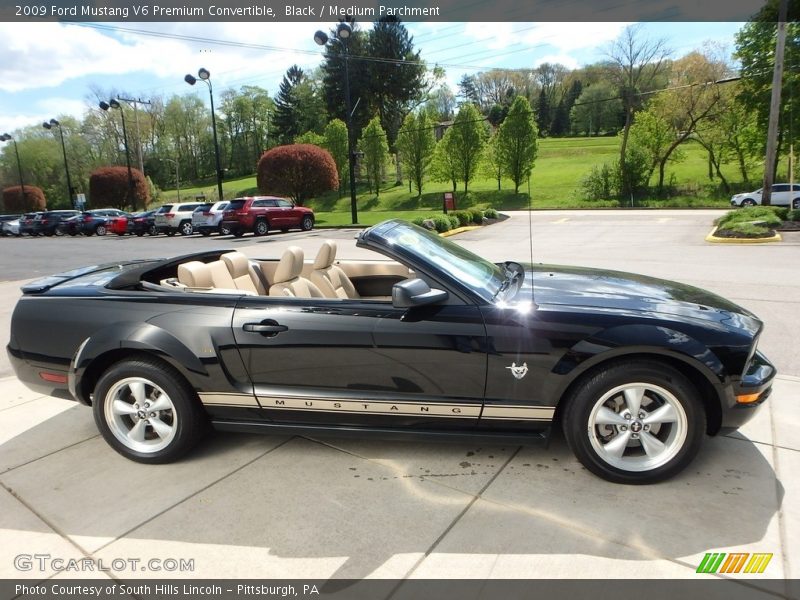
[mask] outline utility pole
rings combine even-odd
[[[147,105],[151,105],[151,102],[140,99],[130,99],[121,97],[117,99],[127,102],[132,105],[134,109],[137,137],[137,154],[139,166],[139,170],[144,174],[143,154],[140,127],[138,113],[138,104]]]
[[[777,148],[778,126],[780,108],[784,61],[786,30],[786,22],[788,10],[788,0],[781,0],[779,10],[775,62],[773,74],[771,102],[768,126],[764,177],[761,204],[767,206],[771,204],[771,194],[777,157]]]

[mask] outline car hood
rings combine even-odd
[[[752,335],[756,335],[762,327],[761,321],[750,312],[734,303],[703,289],[677,282],[630,273],[597,269],[539,264],[541,265],[524,265],[526,272],[525,283],[514,299],[530,298],[530,281],[535,281],[534,298],[536,305],[559,305],[623,311],[633,311],[718,322],[730,328],[746,330]]]

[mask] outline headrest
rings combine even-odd
[[[246,255],[235,251],[221,255],[221,259],[224,263],[233,278],[238,278],[249,274],[249,260]]]
[[[178,266],[178,278],[179,282],[189,287],[198,288],[208,288],[213,287],[212,274],[211,269],[207,264],[197,261],[192,261]]]
[[[273,284],[276,284],[290,281],[300,276],[303,268],[304,256],[302,249],[293,245],[284,251],[274,275]]]
[[[325,269],[331,266],[335,260],[337,248],[336,243],[332,240],[325,240],[323,243],[316,257],[313,267],[316,270]]]

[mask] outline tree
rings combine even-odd
[[[448,85],[444,84],[437,88],[429,95],[426,106],[426,109],[431,119],[436,122],[452,120],[455,114],[456,104],[456,98]]]
[[[89,183],[89,202],[94,208],[109,207],[124,209],[145,209],[150,201],[150,192],[148,183],[142,172],[135,168],[131,169],[131,179],[129,180],[128,168],[120,166],[111,166],[97,169],[91,173]]]
[[[585,132],[589,135],[598,135],[602,131],[612,130],[620,125],[619,116],[622,111],[622,104],[611,85],[601,82],[585,87],[572,107],[571,116],[572,128],[574,132]]]
[[[625,118],[620,149],[619,167],[624,172],[626,168],[627,144],[635,110],[641,105],[643,92],[651,91],[655,83],[667,66],[667,59],[670,54],[663,39],[653,41],[642,39],[640,25],[626,27],[620,37],[611,45],[608,55],[612,64],[611,75],[622,99]],[[624,174],[620,179],[624,182],[632,181],[631,177]],[[622,195],[626,195],[634,190],[625,189]]]
[[[499,152],[498,139],[498,134],[496,133],[489,138],[484,150],[482,169],[486,176],[493,178],[497,181],[497,190],[501,191],[501,180],[503,172],[503,163]]]
[[[257,185],[260,193],[283,195],[289,197],[301,206],[309,199],[321,193],[337,189],[339,184],[335,162],[329,152],[317,146],[309,144],[293,144],[276,147],[264,153],[259,161],[257,169]]]
[[[364,129],[359,145],[360,150],[364,153],[363,157],[369,189],[379,195],[383,169],[388,157],[389,149],[386,134],[381,125],[380,119],[376,115],[368,124]]]
[[[420,112],[419,114],[409,113],[398,133],[397,148],[399,155],[406,170],[417,189],[417,197],[421,196],[424,181],[432,156],[435,146],[435,140],[432,125],[425,112]]]
[[[461,106],[451,129],[452,133],[451,138],[448,144],[448,149],[452,154],[457,167],[458,179],[464,183],[464,193],[468,193],[468,186],[477,173],[480,163],[484,146],[487,138],[486,124],[474,104],[466,103]]]
[[[544,136],[549,132],[549,126],[552,118],[551,115],[550,101],[544,89],[542,89],[539,95],[536,113],[536,122],[539,130]]]
[[[569,116],[565,101],[563,98],[558,104],[554,113],[552,123],[550,127],[550,131],[551,135],[560,136],[569,132]]]
[[[339,191],[341,196],[343,188],[342,182],[349,181],[348,138],[348,134],[346,124],[337,118],[328,123],[325,129],[323,146],[330,153],[333,158],[337,168],[338,176],[340,182]]]
[[[312,144],[317,146],[324,147],[325,140],[324,136],[316,133],[312,131],[308,131],[296,137],[294,141],[295,144]]]
[[[477,84],[474,76],[467,75],[463,75],[458,85],[459,91],[459,95],[463,98],[465,102],[470,102],[477,105],[480,105],[480,99],[477,88]]]
[[[285,144],[291,143],[297,136],[307,131],[319,132],[322,126],[323,105],[312,79],[307,76],[297,65],[293,65],[287,71],[280,85],[278,94],[275,100],[275,111],[274,126],[278,139]]]
[[[2,196],[4,210],[8,213],[23,213],[32,211],[45,210],[47,205],[45,196],[43,190],[39,187],[28,185],[24,185],[24,196],[20,186],[13,186],[3,189]]]
[[[512,104],[507,116],[500,128],[497,135],[497,150],[504,173],[511,178],[515,186],[515,194],[518,193],[520,184],[526,179],[530,177],[537,151],[537,130],[532,109],[527,99],[523,97],[517,97]]]
[[[454,130],[452,126],[445,131],[443,136],[436,145],[433,155],[431,166],[431,176],[434,181],[451,183],[453,192],[456,192],[457,185],[459,178],[459,165],[456,157],[454,145]]]
[[[675,140],[674,132],[668,121],[656,106],[652,106],[647,110],[636,113],[634,123],[630,131],[630,140],[645,158],[647,167],[645,182],[649,180],[658,165],[670,159],[668,152]],[[683,154],[672,152],[672,162],[682,160]]]

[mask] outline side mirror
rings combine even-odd
[[[408,308],[434,304],[442,301],[448,299],[448,293],[443,290],[432,289],[421,279],[416,278],[403,281],[394,285],[392,289],[392,303],[395,308]]]

